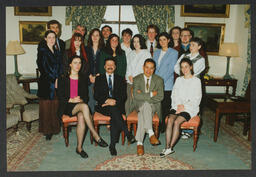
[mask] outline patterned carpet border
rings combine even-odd
[[[159,155],[153,154],[145,154],[142,156],[137,156],[137,154],[127,154],[119,156],[113,158],[109,160],[107,160],[102,163],[98,164],[94,170],[117,170],[115,169],[122,170],[192,170],[193,168],[192,166],[183,162],[174,159],[170,157],[161,158]]]
[[[16,151],[11,157],[7,158],[8,163],[7,168],[8,166],[8,171],[15,171],[16,169],[24,159],[29,152],[30,154],[31,149],[36,145],[42,136],[41,134],[38,134],[36,135],[29,140],[28,142],[24,143],[23,147]]]

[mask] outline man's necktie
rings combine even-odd
[[[109,75],[109,80],[108,84],[109,90],[109,97],[112,97],[113,96],[112,91],[112,82],[111,75]]]
[[[150,91],[149,90],[149,79],[147,79],[146,88],[146,92]]]
[[[153,56],[153,42],[151,42],[150,51],[152,58]]]

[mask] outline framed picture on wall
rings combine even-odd
[[[47,22],[41,21],[19,21],[19,31],[21,44],[38,44],[43,38],[44,40],[44,34],[47,29]]]
[[[18,6],[14,7],[14,15],[19,16],[52,16],[52,8],[51,6],[39,7],[16,7]]]
[[[219,49],[220,44],[223,43],[224,40],[225,24],[206,23],[188,23],[186,22],[184,26],[191,29],[194,33],[194,37],[198,37],[204,41],[206,45],[206,51],[208,55],[218,55]]]
[[[200,4],[196,4],[192,5],[181,5],[181,16],[196,17],[212,17],[217,18],[215,17],[227,18],[229,17],[230,5],[226,4],[204,4],[198,5]]]

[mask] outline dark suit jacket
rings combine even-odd
[[[66,76],[62,76],[58,78],[58,89],[57,96],[58,94],[59,103],[58,116],[61,118],[65,110],[67,104],[70,97],[70,78]],[[88,76],[86,76],[82,74],[79,75],[78,86],[78,95],[83,101],[83,102],[87,104],[89,99],[88,94]]]
[[[38,84],[38,91],[37,95],[41,98],[48,99],[53,99],[55,90],[54,84],[56,79],[62,74],[62,56],[60,52],[54,48],[54,53],[51,52],[47,45],[45,40],[42,40],[38,45],[37,61],[37,65],[40,72],[40,76]]]
[[[94,87],[94,97],[97,102],[97,104],[95,108],[96,110],[97,111],[102,112],[99,110],[102,110],[102,106],[109,97],[109,90],[107,81],[106,74],[101,74],[101,75],[96,77],[96,79]],[[120,76],[116,74],[114,74],[114,79],[113,96],[112,98],[116,100],[116,105],[123,114],[125,111],[124,105],[127,97],[126,92],[126,83],[124,79]]]
[[[90,47],[86,46],[85,48],[88,60],[89,60],[90,69],[89,74],[95,75],[99,73],[99,67],[100,55],[100,51],[99,49],[96,53],[96,60],[94,60],[94,52],[92,48],[93,47]]]

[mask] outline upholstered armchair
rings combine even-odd
[[[35,120],[39,119],[39,105],[36,103],[30,104],[32,103],[28,103],[28,100],[34,100],[39,98],[36,95],[27,93],[23,88],[19,85],[15,76],[11,74],[7,74],[9,75],[6,75],[6,105],[7,121],[6,119],[7,124],[7,128],[11,127],[15,125],[15,128],[17,128],[17,123],[18,125],[17,119],[18,117],[18,121],[22,121],[26,122],[26,125],[29,132],[31,128],[31,122]],[[17,113],[19,109],[19,116]],[[16,124],[14,123],[17,122]]]

